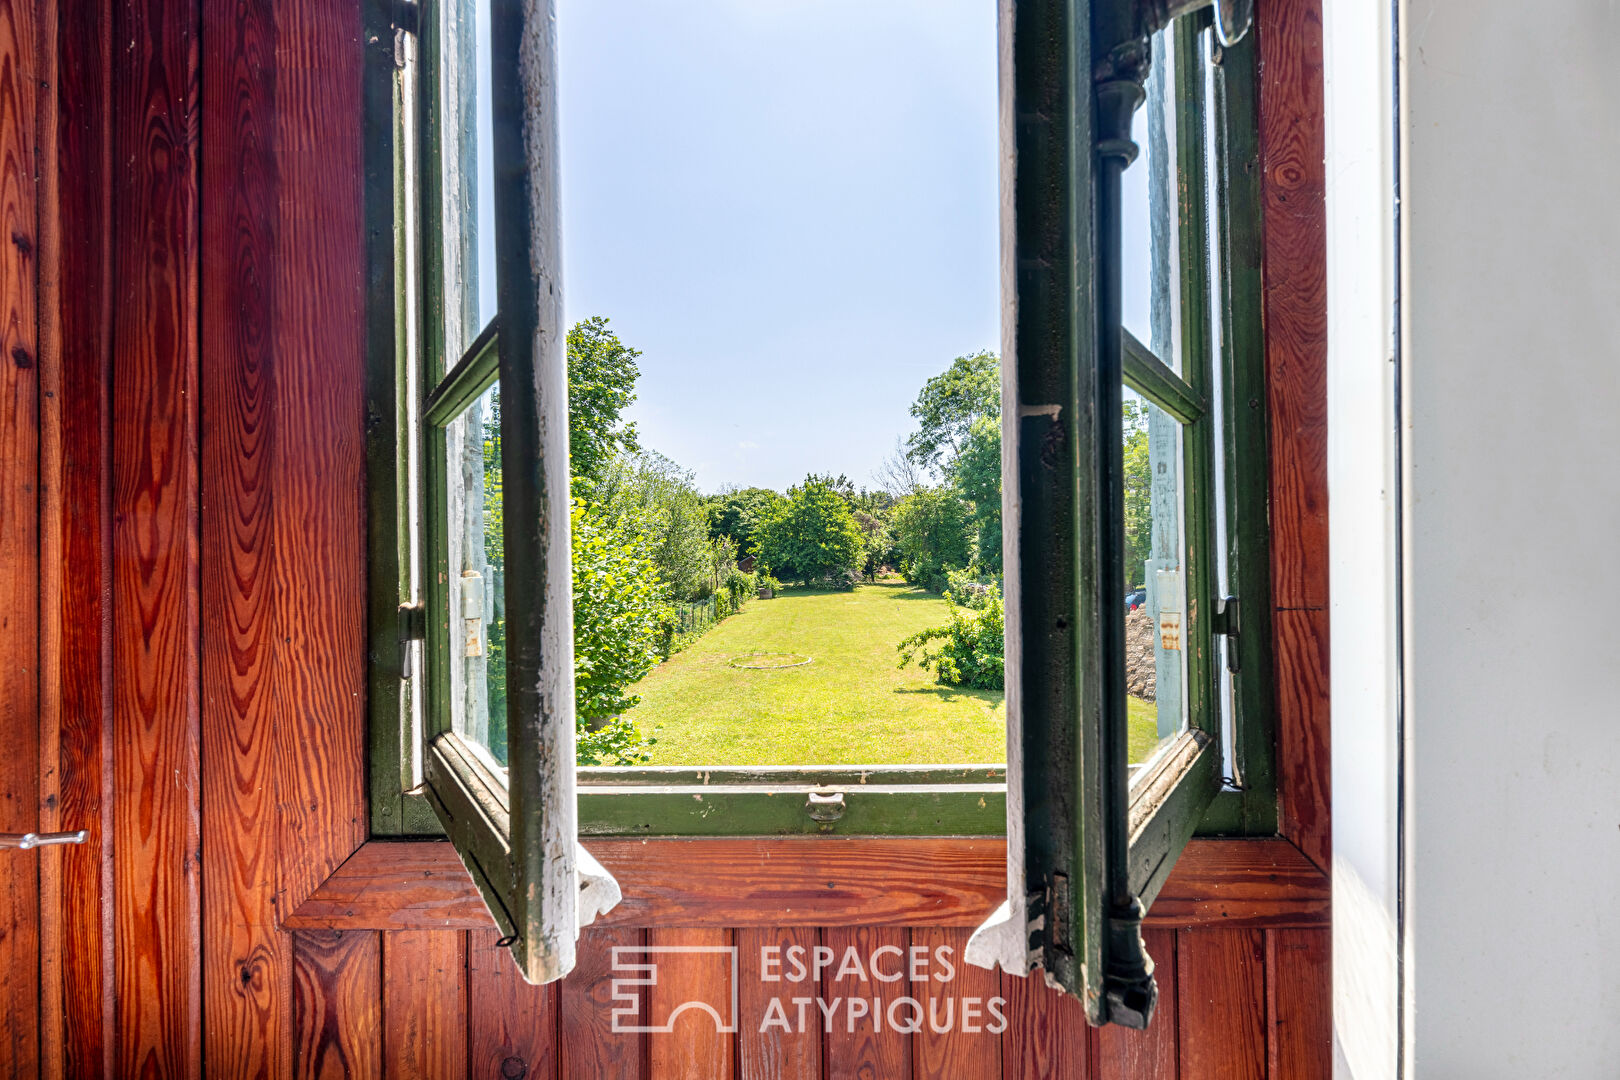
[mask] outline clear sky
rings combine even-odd
[[[631,411],[646,444],[693,470],[705,491],[729,484],[787,487],[810,471],[844,473],[861,486],[912,423],[906,409],[924,382],[960,354],[1000,347],[995,0],[558,0],[565,303],[568,320],[606,314],[623,341],[643,351],[638,401]]]

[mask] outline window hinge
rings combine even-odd
[[[419,33],[421,5],[418,0],[394,0],[392,24],[394,29],[394,61],[397,70],[404,70],[407,66],[409,51],[406,40],[407,36],[416,37]]]
[[[1226,650],[1228,670],[1234,674],[1238,673],[1240,666],[1238,643],[1240,632],[1240,604],[1237,596],[1228,596],[1217,603],[1212,625],[1214,633],[1226,636],[1228,641]]]
[[[426,630],[425,604],[416,604],[402,605],[398,608],[398,637],[400,652],[399,656],[401,677],[410,680],[412,673],[412,654],[414,643],[425,640]]]

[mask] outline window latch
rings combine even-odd
[[[418,603],[399,606],[398,611],[398,634],[400,671],[402,679],[411,679],[414,643],[425,640],[426,630],[425,605]]]
[[[1218,601],[1212,622],[1213,632],[1228,638],[1226,651],[1228,671],[1236,675],[1240,669],[1238,642],[1240,634],[1240,604],[1237,596],[1229,596]]]
[[[0,833],[0,850],[31,850],[43,846],[83,844],[89,835],[86,829],[73,832],[23,833]]]
[[[808,794],[807,811],[811,819],[818,822],[827,823],[835,822],[842,817],[846,808],[843,791],[819,792],[812,791]]]

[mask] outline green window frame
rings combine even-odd
[[[975,938],[973,958],[1024,975],[1033,961],[1085,1002],[1091,1022],[1145,1023],[1151,1011],[1151,964],[1140,950],[1139,921],[1191,834],[1274,835],[1264,419],[1259,307],[1259,206],[1253,36],[1216,49],[1208,102],[1197,40],[1213,20],[1198,3],[1169,12],[1144,0],[1001,0],[1004,190],[1003,277],[1010,302],[1004,365],[1009,764],[844,767],[572,768],[572,615],[566,600],[567,500],[542,497],[566,488],[566,443],[550,439],[566,389],[560,290],[555,274],[556,115],[548,94],[524,95],[516,52],[526,33],[555,71],[552,0],[493,0],[498,315],[456,356],[435,344],[464,338],[475,314],[445,283],[473,254],[444,244],[467,207],[456,180],[469,166],[470,97],[455,87],[472,62],[472,44],[454,28],[471,24],[472,0],[367,0],[366,15],[370,518],[369,665],[372,833],[388,837],[448,835],[457,845],[528,978],[542,982],[571,968],[575,919],[547,874],[542,835],[558,836],[1009,835],[1009,903]],[[1123,384],[1183,424],[1188,727],[1135,784],[1126,765],[1119,423]],[[444,427],[498,378],[504,389],[500,442],[505,530],[509,685],[531,688],[507,699],[510,790],[453,730],[448,669],[451,648],[444,506]],[[1182,375],[1121,327],[1119,307],[1119,172],[1146,69],[1146,26],[1174,17]],[[583,908],[606,904],[615,887],[578,845],[563,861],[587,888]],[[1216,456],[1224,458],[1224,535],[1216,537]],[[1222,665],[1231,669],[1229,731],[1222,732]],[[1215,544],[1225,545],[1227,589],[1217,590]],[[1206,220],[1206,167],[1214,168],[1214,222]]]

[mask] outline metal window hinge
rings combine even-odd
[[[401,605],[397,610],[400,672],[403,679],[410,679],[412,674],[412,655],[415,643],[425,640],[426,632],[425,604]]]
[[[1228,596],[1217,603],[1212,624],[1214,633],[1226,636],[1228,640],[1226,652],[1228,670],[1234,674],[1238,673],[1240,666],[1238,643],[1240,635],[1240,603],[1237,596]]]
[[[87,840],[88,833],[85,829],[72,832],[29,833],[18,834],[0,833],[0,850],[30,850],[44,846],[82,844]]]
[[[403,70],[407,67],[408,57],[407,36],[414,37],[419,35],[421,6],[418,0],[395,0],[393,7],[392,25],[394,30],[394,60],[396,69]]]

